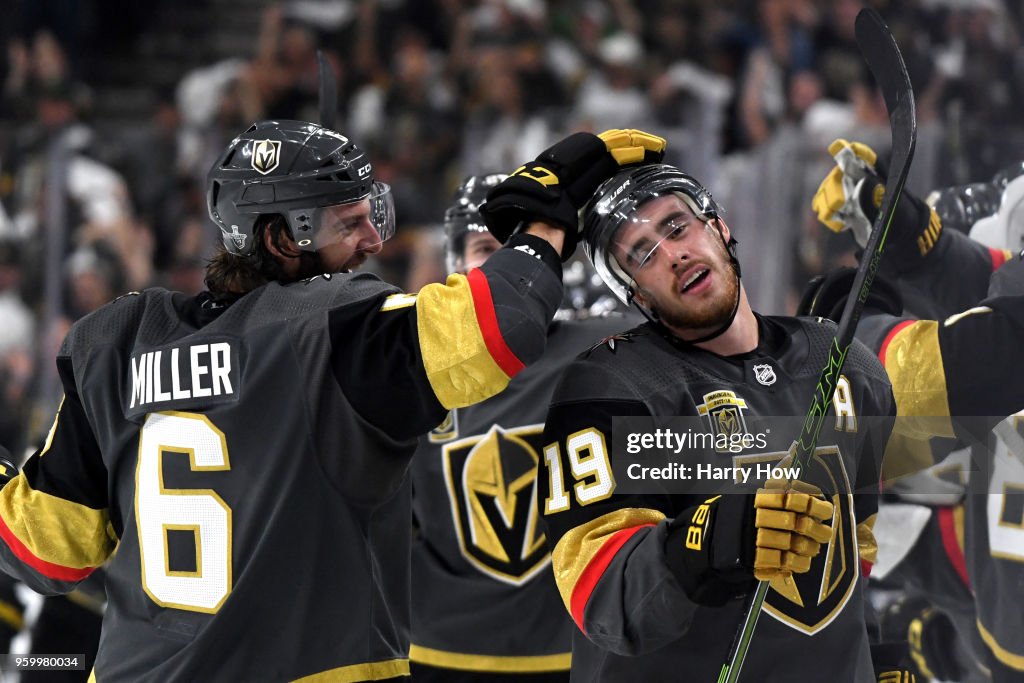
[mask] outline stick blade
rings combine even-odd
[[[916,111],[912,88],[902,55],[890,30],[878,12],[870,8],[864,8],[858,13],[855,23],[856,42],[883,95],[889,116],[892,135],[892,159],[889,167],[901,167],[906,159],[912,157],[916,141]]]

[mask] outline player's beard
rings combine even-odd
[[[698,336],[711,332],[728,323],[735,310],[738,296],[739,282],[736,272],[724,243],[719,240],[715,262],[712,264],[710,276],[715,280],[715,284],[722,283],[718,295],[711,299],[685,304],[677,299],[673,299],[670,305],[657,307],[657,313],[663,324],[670,329],[678,331],[696,332]]]

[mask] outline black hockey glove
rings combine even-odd
[[[838,323],[851,291],[857,270],[849,266],[841,266],[813,278],[805,288],[795,314],[801,316],[811,316],[827,318]],[[901,316],[904,308],[903,300],[898,288],[888,279],[882,276],[877,276],[869,293],[865,306],[895,316]]]
[[[893,255],[882,262],[892,264],[896,272],[904,272],[918,266],[922,260],[934,247],[938,240],[942,230],[942,223],[937,213],[921,199],[905,189],[899,198],[886,244],[886,252]],[[877,216],[885,195],[885,186],[881,177],[870,172],[858,186],[858,200],[866,217],[873,224]]]
[[[770,480],[755,494],[730,494],[714,496],[698,506],[684,511],[671,522],[665,548],[666,560],[690,599],[704,606],[719,606],[752,590],[755,580],[767,580],[808,571],[821,546],[831,538],[831,528],[821,522],[832,518],[834,505],[824,499],[817,488],[802,482],[792,482],[789,488],[781,480]]]
[[[565,229],[565,239],[561,257],[564,262],[573,254],[579,237],[580,223],[578,213],[602,182],[613,175],[623,166],[642,163],[658,163],[663,158],[666,141],[662,138],[642,131],[613,129],[597,135],[581,132],[570,135],[541,153],[536,160],[520,167],[489,193],[480,211],[490,232],[503,244],[521,225],[534,220],[540,220]]]

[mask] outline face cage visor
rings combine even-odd
[[[376,240],[368,244],[362,244],[359,248],[364,249],[378,246],[394,235],[396,223],[393,197],[390,186],[386,183],[374,181],[368,196],[352,201],[324,207],[288,210],[288,219],[295,241],[299,248],[305,251],[315,252],[335,244],[347,241],[357,242],[367,234],[365,228],[372,227],[376,234]]]
[[[708,205],[702,210],[695,200],[686,193],[670,188],[648,192],[638,201],[623,201],[601,218],[596,230],[596,238],[592,240],[592,262],[601,278],[623,304],[630,305],[636,288],[635,276],[644,268],[649,267],[656,259],[668,256],[666,247],[669,242],[681,239],[694,230],[701,229],[718,214],[717,205]],[[671,212],[656,222],[636,214],[641,207],[656,199],[668,196],[678,197],[686,209]]]

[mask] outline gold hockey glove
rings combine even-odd
[[[541,153],[535,161],[524,164],[490,192],[480,211],[490,232],[503,243],[523,225],[536,219],[565,229],[566,236],[561,256],[564,262],[572,255],[579,239],[580,223],[578,213],[600,184],[624,166],[645,163],[658,163],[663,158],[666,142],[662,137],[634,129],[612,129],[597,135],[581,132],[570,135]]]

